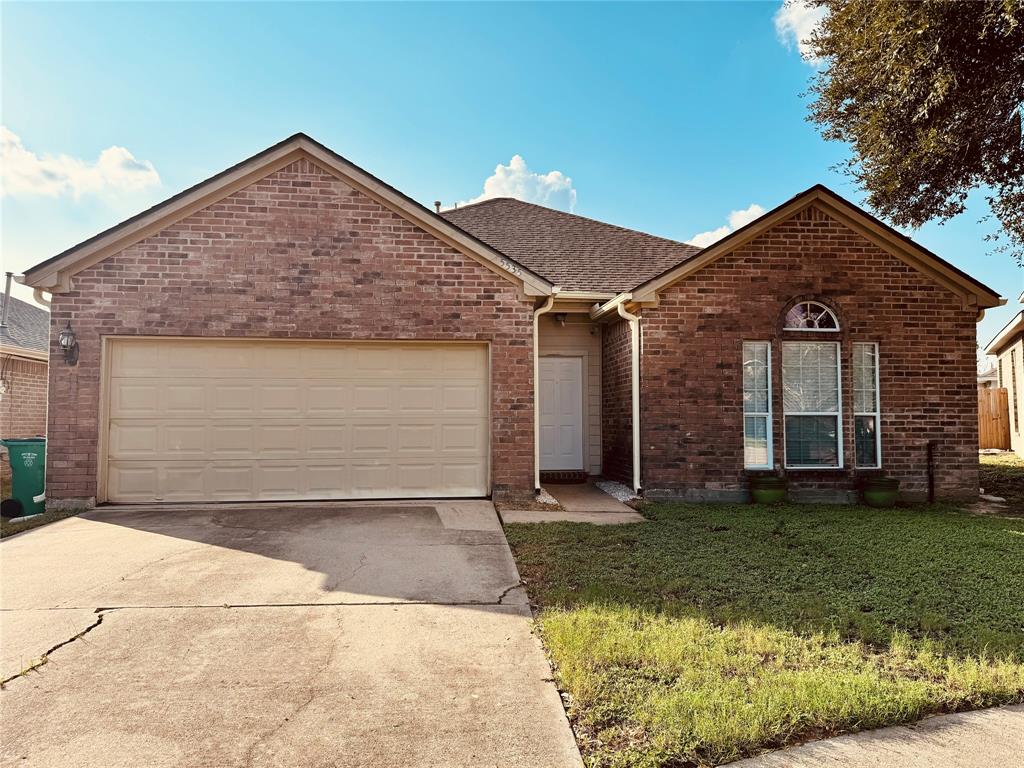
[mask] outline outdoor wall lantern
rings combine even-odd
[[[71,327],[70,321],[68,321],[66,327],[58,334],[58,342],[64,356],[65,361],[70,365],[74,365],[78,362],[79,347],[75,331]]]

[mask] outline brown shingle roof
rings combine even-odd
[[[661,273],[700,252],[697,247],[510,198],[496,198],[441,213],[446,219],[536,273],[564,289],[618,292],[627,290]]]
[[[48,311],[14,297],[10,297],[11,304],[8,314],[7,326],[0,326],[0,346],[13,347],[42,352],[47,352],[49,341],[50,316]],[[3,310],[4,298],[0,291],[0,314]]]

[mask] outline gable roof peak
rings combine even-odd
[[[307,157],[323,169],[440,240],[514,283],[521,285],[527,296],[549,295],[553,286],[542,277],[435,212],[351,162],[305,133],[298,132],[223,171],[122,222],[28,269],[17,281],[46,291],[57,292],[69,290],[75,274],[201,209],[218,202],[231,194],[303,157]]]

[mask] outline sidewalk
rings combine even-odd
[[[891,727],[814,742],[730,764],[731,768],[997,768],[1024,765],[1024,705],[932,717],[913,725]]]

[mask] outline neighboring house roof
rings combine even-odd
[[[638,283],[631,291],[631,300],[636,302],[653,301],[659,291],[694,273],[745,244],[767,230],[811,205],[818,206],[826,213],[909,265],[920,271],[962,298],[964,305],[981,309],[1003,305],[1007,302],[998,293],[823,185],[817,184],[778,206],[755,220],[659,275]]]
[[[125,221],[29,269],[19,282],[48,291],[68,291],[75,274],[272,173],[304,157],[333,174],[387,208],[497,273],[522,286],[526,295],[549,295],[553,286],[540,276],[379,179],[305,134],[298,133]]]
[[[49,339],[50,316],[48,311],[14,297],[10,297],[10,306],[7,316],[7,326],[0,326],[0,345],[5,353],[14,350],[24,350],[45,355],[48,351]],[[0,312],[2,312],[5,298],[0,294]]]
[[[443,217],[564,289],[620,292],[661,273],[700,252],[698,247],[510,198],[496,198],[442,212]]]
[[[977,374],[977,380],[979,384],[995,383],[998,377],[997,366],[993,365]]]
[[[991,355],[997,355],[1001,353],[1006,346],[1014,340],[1018,334],[1024,334],[1024,309],[1015,315],[997,334],[989,343],[985,349],[985,353]]]

